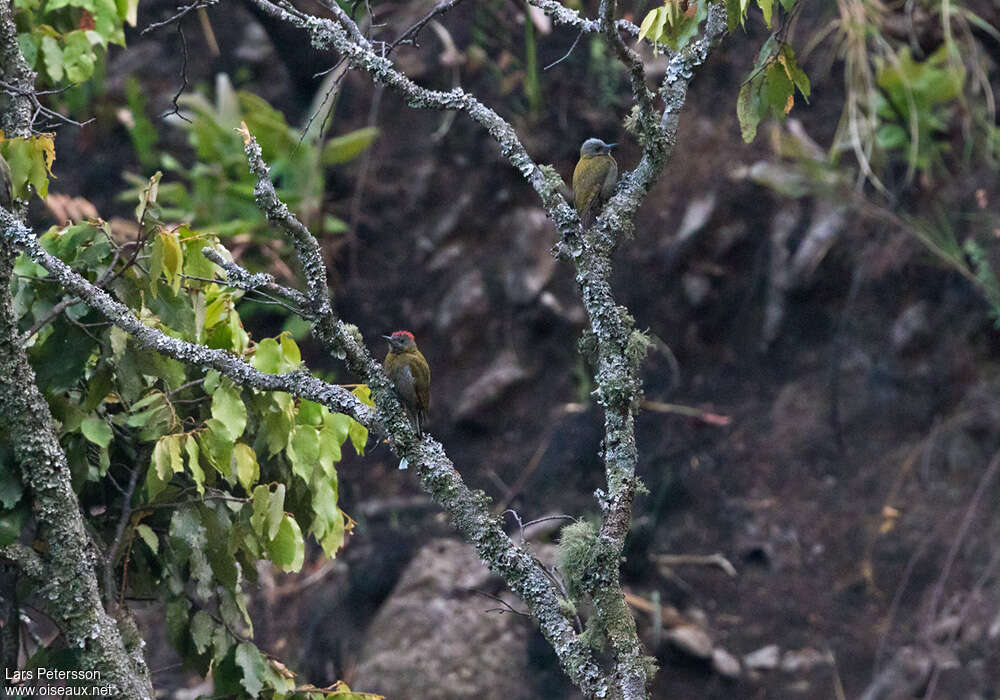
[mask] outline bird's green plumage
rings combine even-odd
[[[616,160],[610,155],[610,145],[596,139],[589,139],[581,149],[581,154],[573,175],[573,189],[574,203],[584,227],[589,227],[603,204],[613,194],[618,172]]]
[[[395,334],[390,340],[390,349],[384,361],[384,370],[394,385],[399,396],[408,412],[414,420],[419,435],[423,433],[421,427],[425,422],[430,405],[430,370],[427,361],[410,336],[408,343],[405,338],[399,341],[393,341],[399,334]]]

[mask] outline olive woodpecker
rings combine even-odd
[[[384,362],[384,370],[394,385],[398,395],[419,436],[423,437],[421,425],[425,422],[430,403],[429,385],[430,381],[430,371],[427,361],[418,348],[411,331],[395,331],[391,336],[382,336],[389,342],[389,351]]]
[[[617,144],[608,144],[597,138],[590,138],[583,143],[580,150],[580,158],[573,173],[573,190],[574,202],[580,216],[582,225],[587,228],[592,224],[601,208],[614,191],[618,173],[617,163],[610,153],[611,148]]]

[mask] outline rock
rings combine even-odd
[[[716,647],[712,652],[712,666],[716,673],[728,678],[739,678],[741,671],[741,667],[738,659],[729,652],[724,649]]]
[[[511,387],[528,378],[529,373],[519,362],[513,352],[508,350],[501,353],[492,364],[481,374],[479,378],[465,389],[460,396],[455,413],[455,420],[467,420],[475,417],[478,413],[492,404],[507,392]]]
[[[904,353],[916,348],[921,342],[929,337],[930,333],[929,307],[926,301],[920,301],[909,306],[902,312],[893,324],[890,333],[890,339],[893,350],[898,354]]]
[[[521,207],[501,219],[498,226],[507,240],[511,242],[511,248],[504,257],[503,281],[505,293],[513,304],[528,304],[535,300],[552,277],[556,267],[556,261],[550,251],[554,238],[551,226],[543,209],[532,207]]]
[[[823,653],[811,648],[805,648],[800,650],[789,650],[782,655],[780,666],[782,671],[789,673],[795,673],[808,671],[820,665],[829,664],[833,664],[833,659],[831,653]]]
[[[770,670],[774,669],[778,666],[780,658],[780,650],[778,645],[771,644],[746,655],[743,660],[746,667],[752,670]]]
[[[374,619],[363,647],[352,686],[396,698],[420,698],[424,700],[451,700],[455,698],[476,698],[480,700],[498,700],[526,696],[526,681],[531,675],[526,652],[532,627],[517,615],[485,612],[503,605],[469,591],[474,588],[499,595],[517,609],[521,604],[508,594],[480,561],[473,548],[456,540],[440,539],[431,542],[420,551],[406,569],[397,585]]]
[[[692,657],[706,660],[713,657],[713,644],[707,633],[699,627],[691,625],[683,625],[671,629],[666,635],[667,641],[676,649]]]
[[[489,308],[487,294],[482,273],[477,268],[467,272],[455,282],[445,295],[438,307],[435,323],[439,331],[447,331],[460,321],[486,314]]]

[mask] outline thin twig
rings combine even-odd
[[[581,28],[575,39],[567,52],[560,58],[544,67],[542,71],[547,71],[553,67],[566,60],[572,54],[580,40],[585,33],[585,29]]]
[[[433,19],[438,16],[446,13],[461,3],[464,0],[441,0],[430,12],[411,26],[405,31],[394,41],[386,47],[384,54],[385,58],[389,56],[395,48],[404,43],[409,43],[415,46],[417,38],[421,30]]]
[[[156,30],[169,25],[182,19],[188,14],[193,11],[210,7],[216,4],[218,0],[199,0],[183,7],[173,15],[162,21],[150,24],[140,32],[140,36],[144,36]]]

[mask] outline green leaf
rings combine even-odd
[[[321,540],[333,525],[335,520],[340,519],[342,524],[342,517],[337,502],[336,481],[320,478],[314,484],[312,490],[312,506],[314,514],[314,519],[310,529],[317,539]]]
[[[205,474],[199,462],[199,449],[197,439],[194,435],[186,435],[184,445],[187,456],[188,471],[189,471],[200,495],[204,495],[204,486]]]
[[[313,472],[319,460],[319,438],[318,431],[313,426],[299,425],[295,427],[291,441],[286,449],[294,473],[302,478],[308,485],[311,481]]]
[[[137,23],[137,12],[139,0],[116,0],[116,6],[120,17],[131,26],[135,27]]]
[[[233,447],[231,455],[231,460],[232,468],[235,472],[239,483],[248,494],[253,486],[259,479],[260,471],[256,456],[253,450],[247,445],[241,442],[237,442]]]
[[[743,84],[740,90],[737,103],[737,113],[741,128],[741,134],[744,141],[748,144],[754,140],[761,118],[761,105],[760,86],[763,80],[758,76]]]
[[[349,424],[348,420],[341,421],[343,428],[342,436],[327,426],[325,421],[324,426],[319,432],[319,461],[324,473],[328,477],[335,476],[334,465],[342,459],[341,447],[349,431]]]
[[[238,391],[229,380],[221,383],[212,396],[211,412],[213,417],[224,425],[229,435],[230,439],[234,441],[242,435],[246,427],[247,417],[246,408]]]
[[[165,479],[160,475],[155,467],[147,469],[145,487],[146,487],[148,500],[154,502],[158,495],[164,491],[170,479]]]
[[[296,521],[286,513],[282,518],[276,535],[268,544],[267,549],[269,557],[274,564],[280,569],[287,572],[299,571],[304,561],[304,543],[300,529]]]
[[[369,432],[367,428],[351,418],[349,430],[349,436],[356,453],[360,456],[364,456],[364,450],[368,442]]]
[[[167,445],[171,469],[175,473],[183,473],[184,469],[183,464],[183,459],[181,453],[181,445],[182,435],[176,434],[165,437]]]
[[[278,484],[274,492],[270,495],[267,512],[267,539],[272,540],[277,536],[282,520],[285,515],[284,508],[285,492],[286,490],[284,484]]]
[[[654,26],[658,20],[661,7],[657,7],[649,11],[645,16],[639,28],[639,39],[648,38],[652,40],[654,35],[652,33]]]
[[[174,648],[180,651],[184,649],[188,634],[188,626],[190,602],[183,598],[175,598],[166,604],[166,625],[167,637]]]
[[[227,626],[236,631],[242,622],[249,628],[249,636],[253,637],[253,628],[252,621],[247,610],[243,595],[238,591],[230,591],[226,589],[222,589],[219,593],[219,610],[223,620]]]
[[[281,367],[282,354],[278,342],[272,338],[265,338],[256,344],[255,350],[251,362],[254,368],[262,372],[271,374],[279,372]]]
[[[263,683],[267,673],[265,661],[256,646],[242,641],[236,648],[235,655],[235,663],[241,670],[243,675],[241,683],[251,698],[259,697],[263,688]]]
[[[761,10],[767,27],[770,29],[772,25],[773,6],[774,0],[757,0],[757,3]]]
[[[325,407],[320,404],[304,399],[300,401],[296,418],[296,423],[304,425],[311,425],[318,428],[322,425]]]
[[[54,37],[50,36],[43,36],[41,43],[41,51],[46,72],[53,83],[57,83],[61,81],[64,73],[62,51],[58,43]]]
[[[37,385],[46,392],[53,393],[74,387],[83,379],[83,371],[97,345],[92,335],[79,326],[72,323],[63,315],[52,324],[52,332],[40,343],[33,345],[28,352],[32,365],[35,370]],[[82,321],[87,322],[97,321],[97,317],[88,314]]]
[[[111,441],[113,436],[112,430],[105,420],[97,416],[92,415],[83,420],[80,427],[82,433],[86,439],[102,448],[107,448]]]
[[[273,392],[269,397],[269,403],[263,411],[263,418],[258,439],[262,437],[267,446],[270,457],[285,449],[288,444],[294,421],[292,397],[288,394],[283,392]]]
[[[157,441],[152,456],[152,469],[164,483],[168,482],[174,472],[173,471],[171,461],[170,446],[169,444],[174,436],[165,436]]]
[[[268,532],[268,520],[270,507],[271,495],[269,487],[263,484],[255,487],[252,493],[252,514],[250,518],[251,529],[262,539],[270,539]]]
[[[152,245],[149,269],[150,291],[154,298],[157,296],[157,280],[162,275],[175,294],[180,290],[183,257],[178,237],[176,232],[162,229],[155,238]]]
[[[781,63],[776,62],[768,66],[765,72],[764,88],[765,98],[771,111],[776,114],[785,115],[790,108],[790,99],[793,95],[795,88],[784,67]]]
[[[795,53],[791,46],[787,44],[783,44],[778,59],[785,67],[791,80],[799,91],[808,102],[811,92],[811,85],[808,77],[802,69],[798,65]]]
[[[338,516],[329,521],[327,526],[327,530],[320,542],[321,546],[328,557],[333,558],[343,546],[346,538],[345,518],[342,512],[338,512]]]
[[[322,150],[321,161],[324,166],[331,166],[344,163],[356,158],[373,143],[379,132],[376,127],[366,127],[351,132],[342,136],[333,138],[327,141]]]
[[[289,370],[298,368],[301,363],[301,353],[290,333],[284,332],[280,334],[280,345],[282,357],[284,361],[284,367]]]
[[[876,142],[879,147],[885,150],[889,150],[897,148],[901,148],[907,143],[909,139],[907,131],[901,126],[897,124],[885,124],[878,129],[876,133]]]
[[[202,610],[198,610],[190,620],[190,628],[191,638],[199,654],[203,654],[207,652],[211,645],[212,639],[216,625],[214,621],[206,611]]]
[[[157,536],[153,530],[147,525],[139,523],[136,527],[136,532],[154,554],[159,552],[159,541]]]
[[[86,32],[79,30],[67,33],[63,38],[62,62],[66,77],[72,83],[81,83],[87,80],[93,75],[96,57]]]

